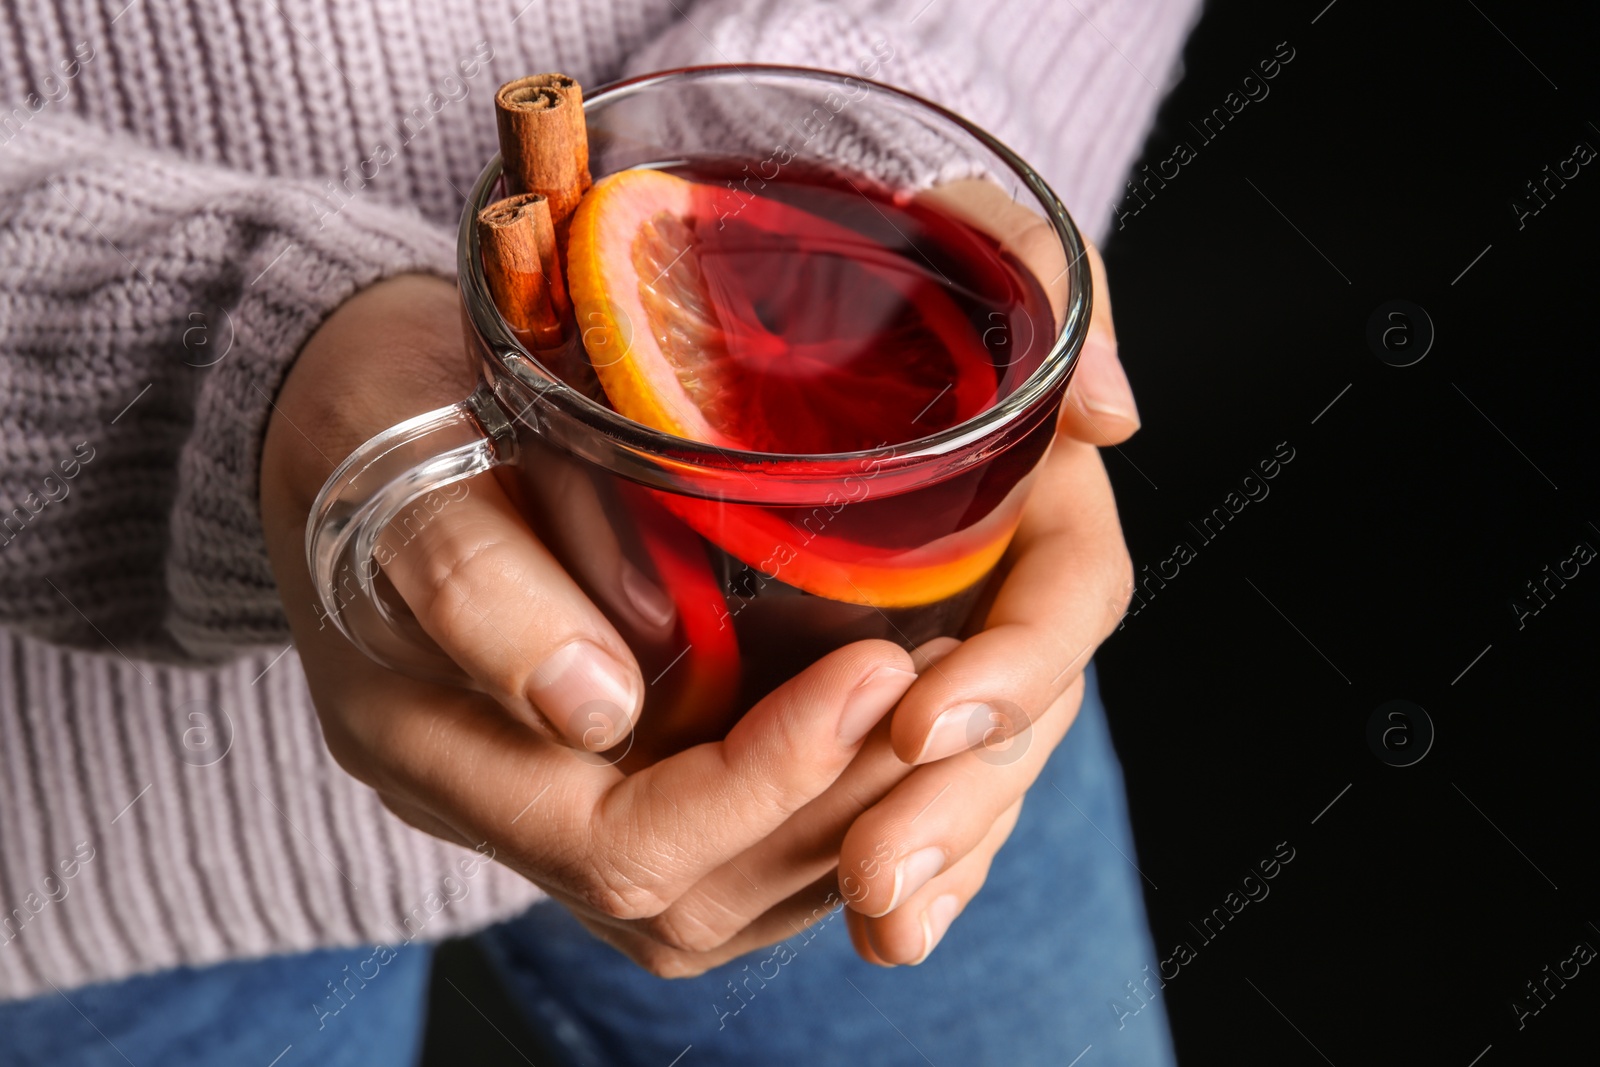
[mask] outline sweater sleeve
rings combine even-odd
[[[259,448],[276,387],[304,341],[327,314],[352,293],[384,277],[413,270],[453,275],[452,235],[408,211],[356,197],[332,196],[312,183],[256,177],[164,156],[71,118],[40,118],[9,140],[0,153],[0,523],[0,622],[52,642],[190,662],[221,661],[242,646],[289,640],[266,553],[256,500]]]
[[[900,87],[943,105],[984,127],[1038,168],[1091,239],[1103,240],[1108,232],[1112,209],[1165,90],[1177,79],[1180,48],[1199,12],[1199,0],[886,0],[865,3],[836,0],[705,0],[688,8],[679,23],[628,61],[629,74],[708,63],[764,62],[818,67],[859,74]]]

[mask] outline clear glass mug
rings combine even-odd
[[[1082,241],[1067,212],[1043,180],[1001,143],[961,118],[905,92],[846,75],[799,68],[745,66],[693,68],[628,80],[595,91],[584,101],[593,176],[703,156],[749,158],[763,173],[778,160],[847,168],[896,191],[974,190],[994,233],[1033,230],[1022,264],[1047,295],[1054,336],[1035,338],[1034,368],[992,406],[961,424],[916,441],[832,456],[737,452],[668,435],[626,419],[568,383],[520,342],[495,308],[484,277],[473,219],[500,194],[500,160],[490,160],[470,192],[459,231],[458,264],[467,353],[482,381],[467,400],[397,424],[357,449],[326,482],[308,520],[306,551],[325,614],[369,657],[410,676],[464,683],[466,677],[423,631],[381,570],[428,522],[443,521],[471,478],[497,468],[538,536],[629,643],[648,686],[638,730],[657,753],[720,735],[748,706],[822,655],[855,640],[880,637],[910,648],[940,635],[958,636],[1017,525],[1030,483],[1054,436],[1057,411],[1087,331],[1092,289]],[[673,611],[642,613],[626,585],[642,576],[667,594]],[[619,720],[620,709],[587,709],[607,726]]]

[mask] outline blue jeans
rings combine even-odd
[[[562,908],[547,903],[478,936],[529,1023],[575,1067],[690,1067],[758,1063],[778,1066],[842,1062],[847,1054],[877,1067],[1065,1066],[1083,1054],[1083,1067],[1171,1065],[1173,1060],[1117,764],[1092,672],[1080,717],[1028,796],[1020,821],[977,896],[924,965],[883,970],[858,960],[839,913],[789,941],[787,953],[768,949],[689,980],[657,980],[587,934]],[[342,950],[166,973],[0,1006],[0,1063],[67,1065],[163,1064],[172,1067],[224,1062],[263,1067],[289,1048],[277,1067],[305,1064],[407,1064],[418,1056],[429,952],[419,945],[403,948],[338,1016],[319,1018],[309,1006],[346,965],[370,958],[372,949]]]
[[[318,1014],[313,1005],[330,997],[326,982],[340,983],[374,955],[372,948],[329,950],[198,968],[183,968],[108,984],[51,993],[30,1000],[0,1004],[0,1063],[10,1067],[195,1067],[223,1064],[227,1067],[371,1067],[414,1063],[420,1046],[432,947],[418,943],[401,948],[337,1014]]]

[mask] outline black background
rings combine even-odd
[[[1584,942],[1600,950],[1594,883],[1598,560],[1520,622],[1511,604],[1584,541],[1600,551],[1595,479],[1594,240],[1600,215],[1600,157],[1520,224],[1512,203],[1584,141],[1600,150],[1595,67],[1600,43],[1585,7],[1479,0],[1402,7],[1373,0],[1213,3],[1186,47],[1186,75],[1165,104],[1144,156],[1152,168],[1185,141],[1196,155],[1117,231],[1106,250],[1122,352],[1140,402],[1144,430],[1106,455],[1136,566],[1154,572],[1182,541],[1196,552],[1100,652],[1102,686],[1126,769],[1152,923],[1161,957],[1186,941],[1195,956],[1162,991],[1183,1063],[1484,1065],[1545,1062],[1562,1053],[1593,1062],[1600,960],[1519,1023],[1512,1004]],[[448,947],[436,974],[429,1046],[454,1061],[499,1062],[507,1046],[444,980],[455,981],[524,1050],[538,1045],[496,1001],[465,947]],[[1368,342],[1369,318],[1393,299],[1424,308],[1436,336],[1420,363],[1392,367]],[[1368,743],[1368,719],[1391,699],[1423,707],[1436,735],[1420,761],[1393,767]],[[1209,543],[1192,530],[1284,441],[1295,458]],[[1194,930],[1283,841],[1295,859],[1209,943]],[[1209,143],[1193,129],[1283,43],[1295,58]],[[1389,720],[1391,761],[1421,752],[1423,725]],[[1425,341],[1415,316],[1389,339],[1403,357]]]
[[[1106,247],[1120,342],[1146,428],[1107,458],[1136,567],[1148,575],[1184,541],[1197,552],[1099,654],[1106,701],[1125,763],[1157,949],[1190,942],[1196,955],[1163,992],[1184,1063],[1471,1064],[1532,1063],[1593,1047],[1600,964],[1587,966],[1520,1029],[1511,1003],[1583,941],[1600,949],[1594,885],[1598,562],[1589,564],[1521,625],[1511,603],[1583,541],[1600,550],[1594,464],[1594,242],[1600,210],[1600,157],[1520,224],[1512,204],[1582,141],[1600,150],[1595,84],[1597,36],[1581,8],[1495,0],[1401,6],[1366,0],[1214,4],[1186,47],[1187,76],[1164,106],[1144,158],[1152,165],[1187,140],[1198,153]],[[1373,709],[1398,698],[1425,708],[1437,736],[1421,761],[1400,768],[1381,762],[1366,738]],[[1395,298],[1423,307],[1437,334],[1425,359],[1403,368],[1382,361],[1366,339],[1372,312]],[[1209,944],[1192,930],[1280,840],[1294,847],[1296,859]],[[1191,129],[1284,40],[1296,58],[1208,144]],[[1208,544],[1191,530],[1284,440],[1296,458]]]

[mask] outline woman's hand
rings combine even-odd
[[[626,776],[597,753],[629,732],[646,688],[626,644],[533,535],[493,476],[475,478],[384,569],[429,634],[470,674],[478,692],[420,682],[377,665],[321,620],[302,548],[308,507],[337,462],[371,435],[410,416],[466,396],[475,376],[464,360],[455,290],[437,279],[405,277],[374,285],[338,309],[305,346],[274,405],[262,456],[262,516],[281,595],[332,754],[349,773],[373,787],[391,810],[420,830],[491,853],[559,899],[593,930],[660,975],[705,970],[716,952],[745,951],[777,941],[813,920],[832,861],[814,873],[781,848],[749,854],[836,781],[914,679],[908,654],[888,642],[860,642],[827,656],[762,701],[719,742],[701,745]],[[598,704],[616,712],[599,737],[586,709]],[[721,887],[736,879],[750,886],[730,909]],[[832,849],[848,819],[833,819]]]
[[[1138,428],[1136,410],[1117,356],[1103,267],[1093,248],[1087,252],[1097,294],[1090,329],[1060,422],[1060,436],[1039,475],[1013,543],[991,582],[995,592],[979,631],[964,642],[939,638],[913,653],[920,678],[834,784],[746,852],[703,880],[685,917],[696,928],[693,946],[652,946],[637,932],[613,931],[609,939],[631,953],[647,952],[670,973],[697,973],[762,946],[762,937],[790,935],[782,924],[743,925],[780,878],[784,887],[810,886],[800,909],[813,916],[843,900],[854,946],[866,961],[887,965],[921,963],[983,884],[992,860],[1015,826],[1025,794],[1073,722],[1083,695],[1082,670],[1127,609],[1133,576],[1108,479],[1094,444],[1118,444]]]
[[[951,923],[982,886],[991,862],[1016,823],[1025,793],[1076,716],[1083,692],[1082,671],[1099,644],[1116,628],[1133,592],[1133,573],[1106,473],[1094,445],[1117,445],[1139,428],[1130,388],[1119,363],[1103,264],[1094,248],[1087,249],[1096,294],[1090,329],[1060,422],[1060,436],[1041,470],[1012,544],[993,582],[999,585],[979,631],[958,646],[942,641],[918,680],[896,710],[889,733],[895,755],[918,766],[850,826],[839,856],[839,889],[849,905],[849,925],[857,951],[868,961],[887,964],[917,963],[928,956]],[[1007,242],[1027,260],[1025,237]],[[837,786],[848,789],[857,766]],[[874,757],[870,746],[857,764]]]
[[[469,846],[488,841],[498,857],[564,902],[589,928],[656,974],[691,975],[789,936],[844,897],[857,950],[874,963],[919,962],[978,888],[1020,810],[1021,798],[1077,713],[1083,666],[1127,606],[1131,570],[1104,470],[1091,444],[1117,444],[1137,429],[1137,414],[1116,354],[1102,267],[1091,249],[1097,299],[1090,334],[1061,419],[1062,438],[1041,470],[1016,538],[999,571],[983,630],[963,644],[944,639],[918,651],[914,689],[911,658],[884,642],[862,642],[831,654],[762,702],[721,743],[698,747],[626,777],[595,754],[626,735],[642,703],[643,683],[624,642],[528,530],[494,477],[479,477],[443,522],[429,525],[387,573],[433,637],[466,669],[484,695],[413,681],[373,663],[319,620],[302,550],[305,518],[315,494],[338,461],[380,429],[469,393],[476,374],[461,355],[453,290],[434,279],[403,278],[375,286],[340,309],[308,344],[278,399],[262,461],[262,509],[278,580],[331,750],[349,773],[374,786],[390,808],[421,829]],[[598,739],[581,709],[600,701],[621,712]],[[900,710],[861,740],[903,695]],[[574,657],[573,640],[599,653]]]

